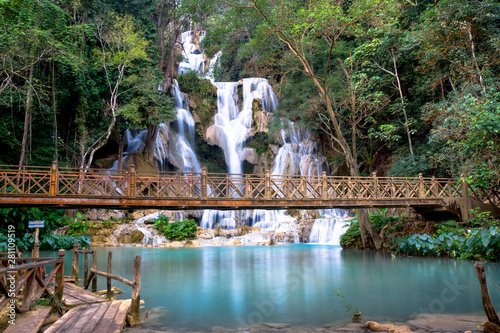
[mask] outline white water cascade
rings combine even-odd
[[[213,125],[207,129],[206,137],[209,144],[221,147],[230,173],[241,174],[243,161],[248,151],[244,144],[253,134],[252,123],[254,119],[254,111],[272,113],[277,107],[278,101],[268,81],[262,78],[247,78],[237,82],[214,82],[212,70],[221,53],[218,53],[207,68],[207,76],[217,88],[217,111]],[[178,84],[175,80],[171,86],[177,112],[177,120],[171,125],[161,124],[156,143],[155,156],[161,169],[173,168],[185,172],[200,172],[201,168],[194,149],[194,136],[195,122],[189,110],[189,97],[180,91]],[[282,234],[282,242],[299,242],[299,226],[294,218],[287,215],[285,210],[258,210],[228,211],[204,210],[200,224],[202,228],[213,229],[219,226],[223,229],[234,229],[242,225],[246,225],[259,227],[261,232],[252,236],[251,234],[240,237],[242,242],[269,239],[271,234]],[[319,176],[325,171],[329,173],[327,159],[322,155],[319,141],[307,130],[289,123],[287,129],[281,131],[281,140],[283,144],[278,150],[270,175],[286,175]],[[345,212],[338,210],[321,210],[321,218],[316,220],[312,228],[309,243],[338,244],[338,238],[345,229],[341,228]],[[183,46],[183,60],[179,66],[179,75],[193,69],[203,74],[205,70],[205,57],[198,46],[205,35],[204,31],[198,34],[193,31],[186,31],[180,37],[180,42]],[[127,153],[138,152],[144,149],[145,130],[133,135],[127,131]],[[136,221],[136,227],[151,238],[141,221]],[[241,86],[241,101],[237,90]]]

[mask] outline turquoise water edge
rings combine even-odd
[[[137,255],[142,255],[142,282],[141,297],[145,302],[145,309],[158,314],[147,325],[159,328],[192,331],[208,331],[214,326],[237,328],[261,323],[276,322],[300,326],[318,326],[334,323],[348,323],[350,319],[340,298],[334,294],[333,289],[342,290],[345,295],[345,303],[359,307],[365,320],[405,320],[422,313],[447,314],[480,314],[482,310],[479,286],[472,262],[437,258],[396,257],[371,251],[343,250],[337,246],[292,244],[275,246],[241,246],[182,248],[97,247],[98,255],[98,269],[106,271],[107,251],[113,251],[113,273],[132,280],[133,259]],[[500,292],[489,281],[490,277],[500,283],[500,264],[486,263],[485,268],[494,304],[500,304]],[[120,298],[130,298],[131,288],[113,280],[113,284],[125,292]],[[71,272],[71,252],[67,252],[65,271],[67,275]],[[105,278],[98,280],[98,290],[105,289]],[[83,272],[83,257],[80,261],[80,272]]]

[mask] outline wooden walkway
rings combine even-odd
[[[79,306],[72,309],[65,314],[45,332],[48,333],[61,333],[65,332],[78,333],[117,333],[121,331],[125,323],[126,318],[131,302],[130,300],[116,300],[118,301],[96,303]]]
[[[40,328],[49,314],[51,310],[51,306],[44,306],[42,307],[38,307],[32,311],[27,312],[20,315],[16,320],[16,324],[8,326],[4,333],[36,333]]]
[[[70,307],[99,303],[108,301],[107,299],[89,291],[83,288],[71,283],[66,283],[64,288],[64,292],[63,299],[67,306]]]
[[[84,172],[78,169],[60,168],[54,163],[51,167],[36,167],[0,166],[0,207],[30,206],[45,207],[83,207],[128,209],[153,207],[173,210],[180,209],[281,209],[294,208],[303,209],[326,208],[393,207],[443,207],[450,203],[450,199],[473,200],[496,208],[500,207],[500,193],[498,189],[489,189],[461,180],[443,178],[413,177],[378,177],[374,174],[367,177],[339,177],[327,176],[325,172],[320,176],[301,176],[271,175],[268,170],[264,175],[224,174],[212,174],[203,169],[201,173],[149,172],[136,172],[133,167],[130,172],[111,172],[107,170],[91,169]]]

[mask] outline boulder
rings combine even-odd
[[[118,243],[127,244],[140,244],[144,238],[144,234],[140,231],[136,229],[134,230],[122,231],[121,233],[116,236],[116,240]]]
[[[255,149],[246,147],[247,148],[243,148],[240,154],[240,160],[244,160],[250,163],[251,164],[257,164],[258,162],[259,157]]]
[[[228,244],[229,245],[240,245],[242,244],[240,240],[236,239],[231,240]]]
[[[211,125],[206,131],[206,140],[209,145],[215,145],[221,147],[222,147],[222,143],[223,141],[221,137],[221,135],[220,128],[216,125]]]
[[[367,321],[364,326],[374,332],[379,332],[400,333],[413,333],[413,332],[409,327],[404,325],[402,326],[396,326],[392,324],[380,324],[376,322],[372,321]]]

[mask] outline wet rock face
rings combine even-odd
[[[314,219],[305,219],[300,221],[299,228],[299,238],[300,242],[307,243],[309,240],[312,228],[314,224]]]
[[[118,243],[131,244],[140,244],[144,238],[144,234],[140,231],[136,229],[132,230],[128,229],[129,230],[123,230],[120,234],[116,236],[116,240]]]

